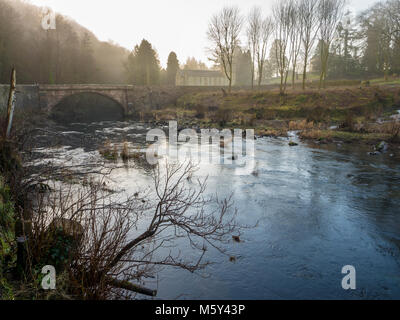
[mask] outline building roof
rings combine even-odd
[[[212,70],[179,70],[180,74],[183,75],[197,77],[214,77],[216,78],[223,77],[225,76],[221,73],[223,72]]]

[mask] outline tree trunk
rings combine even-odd
[[[262,71],[263,66],[262,65],[258,72],[259,73],[258,78],[258,86],[260,89],[261,85],[263,72]]]
[[[292,88],[294,91],[295,87],[295,78],[296,74],[294,73],[296,73],[295,68],[293,68],[292,75]]]
[[[229,79],[229,87],[228,92],[231,93],[232,85],[232,72],[233,74],[232,69],[232,65],[230,66],[229,75],[230,75],[228,81]]]
[[[321,72],[319,89],[324,88],[325,88],[325,84],[327,73],[328,67],[329,51],[330,45],[323,45],[323,47],[321,55]]]
[[[306,78],[306,67],[304,67],[303,72],[302,87],[303,91],[305,90]]]
[[[255,55],[253,51],[252,67],[251,72],[251,87],[253,91],[254,88],[255,72],[255,62],[254,55]]]

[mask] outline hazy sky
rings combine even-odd
[[[211,16],[226,5],[237,5],[245,15],[255,5],[260,6],[266,14],[275,0],[29,0],[33,4],[50,7],[55,11],[71,18],[91,31],[102,41],[112,40],[125,47],[131,49],[144,38],[151,42],[158,52],[161,64],[165,66],[169,51],[175,51],[181,63],[185,62],[187,57],[193,56],[208,64],[206,49],[208,45],[206,34],[208,22]],[[367,8],[377,0],[347,0],[352,11],[359,11]]]

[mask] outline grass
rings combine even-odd
[[[304,92],[302,90],[288,91],[287,95],[282,98],[277,91],[264,91],[260,92],[248,91],[233,92],[230,96],[225,97],[220,93],[215,91],[184,95],[178,101],[175,109],[188,111],[187,116],[192,116],[198,106],[202,106],[206,111],[211,107],[223,110],[231,110],[235,116],[241,113],[256,114],[258,118],[268,117],[268,113],[275,113],[275,116],[282,119],[305,118],[311,114],[317,109],[323,110],[326,116],[338,118],[344,118],[343,110],[354,109],[355,113],[367,112],[371,109],[371,105],[381,107],[385,112],[394,99],[400,100],[399,95],[398,88],[385,88],[384,90],[378,87],[362,88],[348,88],[333,88],[320,91],[316,90],[308,90]],[[205,119],[212,118],[213,112],[207,111],[205,114]]]
[[[309,121],[306,119],[302,120],[292,121],[289,122],[289,130],[302,130],[313,129],[314,127],[314,122],[310,121]]]
[[[300,132],[300,137],[304,139],[309,139],[322,141],[322,140],[330,142],[334,140],[337,140],[345,142],[374,142],[388,140],[391,138],[391,134],[379,133],[361,133],[345,131],[335,130],[325,130],[313,129],[311,130],[307,130]]]
[[[9,285],[10,271],[16,258],[15,248],[15,215],[14,204],[11,198],[10,188],[4,183],[4,178],[0,175],[0,299],[12,300],[14,296],[12,285]]]
[[[110,160],[117,160],[118,158],[118,151],[116,145],[112,146],[110,141],[107,140],[104,144],[99,150],[99,152],[105,159]]]
[[[270,128],[258,128],[255,130],[255,134],[258,136],[265,137],[275,137],[286,136],[287,134],[287,130],[284,128],[280,129]]]
[[[155,111],[154,119],[161,119],[161,115],[165,111],[164,119],[176,118],[181,126],[189,127],[241,128],[254,128],[257,135],[264,136],[286,136],[288,130],[301,130],[304,138],[317,139],[340,139],[345,141],[388,139],[395,130],[376,124],[376,120],[382,118],[389,119],[400,107],[400,86],[379,86],[380,80],[370,81],[369,87],[357,80],[338,80],[327,82],[333,86],[323,90],[313,89],[288,89],[287,94],[282,97],[277,89],[265,90],[237,90],[225,96],[220,90],[214,90],[188,93],[178,98],[175,104],[165,109]],[[339,126],[340,130],[328,130],[332,125]],[[394,83],[400,84],[399,79],[393,79]]]
[[[378,85],[376,84],[391,85],[400,85],[400,78],[398,77],[389,77],[388,80],[386,80],[383,78],[378,78],[370,80],[370,83],[373,84]]]
[[[122,160],[126,162],[132,159],[137,161],[141,159],[143,155],[142,153],[135,151],[136,152],[131,152],[129,149],[129,144],[128,142],[124,142],[122,150],[120,155]]]

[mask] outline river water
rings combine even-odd
[[[209,174],[207,193],[228,196],[232,191],[235,206],[238,210],[238,223],[251,225],[259,222],[257,226],[243,231],[240,244],[232,241],[226,247],[230,256],[235,256],[237,261],[231,262],[227,256],[213,251],[208,252],[207,258],[214,262],[199,274],[168,268],[161,269],[156,278],[146,281],[145,286],[158,289],[158,298],[167,299],[400,299],[400,163],[388,155],[368,156],[365,149],[344,144],[329,146],[308,145],[298,141],[298,146],[290,147],[286,138],[260,138],[255,141],[255,174],[239,174],[236,165],[217,165],[201,164],[197,176],[204,177]],[[132,148],[142,148],[149,125],[132,122],[101,122],[89,124],[75,124],[57,127],[57,148],[48,149],[45,137],[37,136],[36,152],[47,153],[49,159],[68,159],[73,164],[85,164],[100,158],[97,147],[107,139],[117,142],[130,141]],[[151,183],[148,174],[140,167],[116,169],[112,174],[113,181],[128,193],[132,193]],[[356,290],[343,290],[341,283],[344,276],[341,272],[344,265],[353,265],[356,270]],[[182,248],[184,254],[190,257],[192,253],[186,248]]]

